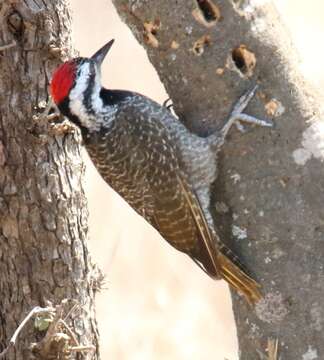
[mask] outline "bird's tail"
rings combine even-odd
[[[228,282],[234,289],[243,294],[249,303],[253,304],[260,300],[262,296],[259,290],[260,285],[246,274],[239,262],[237,257],[232,254],[220,241],[216,233],[212,233],[210,230],[198,199],[194,194],[194,190],[190,188],[189,184],[182,178],[178,176],[178,180],[186,199],[196,225],[198,233],[198,240],[194,249],[192,250],[190,255],[193,259],[207,274],[213,278],[222,278]]]
[[[250,277],[242,270],[228,257],[220,251],[218,251],[217,258],[218,271],[223,279],[233,288],[240,293],[244,295],[246,299],[251,305],[254,304],[261,299],[260,286],[257,282]]]
[[[209,248],[213,251],[208,252],[206,248],[201,246],[195,249],[195,251],[191,256],[198,266],[208,274],[211,278],[216,279],[223,278],[230,286],[243,295],[251,305],[255,304],[262,296],[260,292],[260,285],[248,275],[246,270],[239,260],[239,259],[229,248],[219,241],[217,242],[217,246],[215,242]]]

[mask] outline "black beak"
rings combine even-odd
[[[100,67],[103,61],[111,47],[114,42],[114,39],[112,39],[95,53],[91,58],[91,59],[95,61],[98,67]]]

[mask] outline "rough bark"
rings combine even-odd
[[[270,1],[182,0],[174,1],[114,0],[114,4],[123,20],[129,25],[139,42],[145,46],[150,59],[172,99],[176,113],[194,131],[205,136],[221,126],[238,97],[255,83],[259,84],[258,94],[247,109],[249,113],[259,117],[273,117],[275,125],[273,130],[258,128],[250,129],[244,136],[233,129],[219,159],[219,176],[214,188],[212,207],[216,221],[225,241],[231,245],[262,285],[264,300],[253,310],[238,296],[233,294],[233,305],[238,330],[240,358],[251,360],[263,358],[269,338],[278,338],[281,358],[287,360],[324,358],[322,332],[324,311],[321,305],[324,292],[323,260],[324,256],[323,237],[324,170],[321,161],[323,153],[321,139],[319,135],[321,110],[319,97],[304,81],[298,70],[296,53],[284,26]]]
[[[80,304],[80,310],[71,314],[67,320],[82,345],[97,345],[97,332],[94,314],[94,278],[86,244],[87,236],[87,207],[81,181],[85,170],[80,155],[80,135],[63,131],[60,135],[53,134],[47,121],[40,116],[48,99],[47,88],[52,71],[63,59],[71,55],[70,30],[70,14],[66,0],[19,1],[5,0],[0,3],[0,195],[0,352],[6,347],[11,336],[22,320],[34,306],[59,305],[64,298]],[[38,342],[43,336],[34,327],[32,321],[18,338],[16,350],[8,352],[6,359],[31,359],[30,344]],[[98,356],[94,350],[91,359]]]

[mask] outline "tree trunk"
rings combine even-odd
[[[273,118],[275,125],[273,130],[258,128],[250,129],[243,135],[233,129],[219,160],[219,176],[215,185],[211,205],[219,231],[262,285],[264,299],[254,309],[248,306],[241,297],[233,293],[233,304],[238,332],[241,359],[253,360],[262,358],[270,338],[279,339],[279,354],[284,360],[307,359],[319,359],[324,357],[324,344],[322,340],[324,280],[323,260],[324,216],[322,209],[324,201],[323,136],[320,132],[323,127],[319,121],[321,114],[320,99],[314,90],[310,89],[298,72],[296,52],[274,6],[268,1],[247,0],[237,1],[217,0],[139,1],[114,0],[114,4],[123,20],[129,25],[139,42],[145,46],[150,59],[172,99],[175,111],[191,130],[204,136],[220,128],[240,94],[258,83],[260,88],[248,109],[249,114],[263,118]]]
[[[48,99],[47,89],[53,69],[64,59],[71,56],[70,27],[71,18],[66,0],[51,1],[47,0],[38,1],[30,0],[19,1],[5,0],[0,5],[0,155],[0,352],[7,346],[14,331],[31,309],[36,306],[60,305],[63,299],[71,300],[62,309],[64,319],[74,303],[79,304],[79,311],[72,311],[66,320],[81,345],[97,345],[97,330],[94,315],[94,296],[96,281],[86,245],[87,235],[87,207],[82,185],[84,167],[80,154],[80,136],[63,127],[60,135],[54,133],[42,113]],[[43,353],[37,348],[38,354],[31,355],[30,343],[39,343],[44,333],[38,332],[30,321],[18,338],[15,351],[8,351],[6,359],[46,358],[51,355]],[[68,347],[78,345],[66,333]],[[95,359],[99,356],[94,349],[91,359]],[[65,330],[59,326],[56,331],[61,333]],[[63,359],[66,354],[55,354]]]

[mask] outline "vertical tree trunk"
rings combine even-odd
[[[71,56],[70,27],[71,18],[66,0],[51,1],[47,0],[38,1],[32,0],[18,1],[4,0],[0,5],[0,199],[0,352],[7,346],[10,338],[27,313],[35,306],[58,305],[64,298],[80,303],[81,309],[78,313],[73,312],[67,320],[82,345],[97,345],[97,332],[94,314],[94,301],[95,279],[86,244],[87,236],[87,207],[82,185],[84,169],[80,154],[80,138],[78,134],[64,131],[59,135],[53,135],[46,119],[40,116],[48,99],[47,88],[52,71],[64,59]],[[29,346],[41,339],[31,322],[19,337],[16,351],[7,352],[7,359],[30,359]],[[95,350],[91,358],[97,358]]]
[[[306,85],[298,71],[296,53],[276,11],[270,1],[245,0],[239,1],[216,0],[138,1],[113,0],[122,19],[129,25],[136,37],[146,48],[150,58],[173,101],[175,110],[181,119],[194,131],[205,136],[221,126],[240,94],[258,83],[260,89],[247,112],[259,117],[273,117],[276,127],[272,130],[255,128],[242,135],[233,129],[219,161],[219,176],[214,188],[212,207],[218,228],[262,285],[264,300],[253,310],[238,296],[233,294],[233,304],[237,324],[241,359],[251,360],[263,358],[269,338],[279,338],[281,358],[286,360],[305,359],[319,359],[324,357],[324,346],[322,332],[324,311],[321,305],[324,292],[323,278],[324,240],[323,216],[324,190],[323,148],[320,99],[316,93]]]

